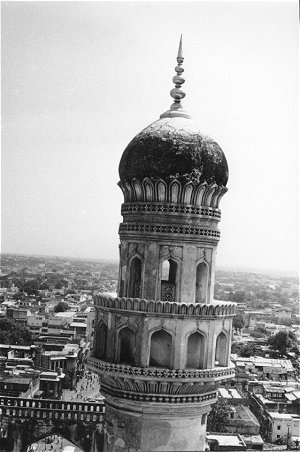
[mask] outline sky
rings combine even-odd
[[[2,2],[2,216],[1,251],[8,253],[54,255],[118,260],[118,227],[122,219],[120,212],[123,197],[118,185],[118,165],[123,151],[134,136],[170,107],[172,100],[170,96],[180,34],[183,34],[184,69],[186,97],[182,105],[198,124],[202,133],[215,139],[223,149],[229,165],[228,191],[221,200],[221,239],[218,246],[217,265],[222,266],[290,271],[298,270],[298,71],[298,1],[239,1],[118,2]]]

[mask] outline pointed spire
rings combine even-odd
[[[182,46],[182,34],[181,34],[179,46],[177,57],[177,62],[179,57],[180,58],[183,60],[184,58],[183,59]]]
[[[174,101],[169,110],[161,115],[160,118],[178,116],[189,118],[191,117],[182,109],[181,100],[186,96],[185,92],[181,88],[185,80],[182,76],[184,70],[182,66],[184,60],[182,46],[182,36],[181,34],[179,45],[177,57],[177,65],[175,68],[176,74],[172,79],[175,86],[170,92],[170,94]]]

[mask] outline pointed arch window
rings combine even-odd
[[[150,366],[167,368],[171,368],[172,350],[172,336],[164,330],[160,330],[153,333],[151,337],[150,354],[150,359],[149,364]]]
[[[137,256],[131,260],[130,267],[129,285],[128,292],[128,297],[133,298],[140,298],[141,294],[141,280],[142,264],[140,259]]]
[[[177,270],[177,264],[173,259],[169,259],[162,262],[161,283],[161,301],[176,301],[176,292]]]
[[[218,336],[216,341],[215,358],[215,366],[219,366],[224,367],[222,366],[227,366],[227,338],[224,332],[221,332]]]
[[[207,301],[208,276],[208,267],[206,263],[202,262],[198,264],[196,271],[196,281],[195,302],[197,303],[206,303]]]
[[[120,331],[119,336],[119,362],[121,363],[135,365],[135,361],[136,339],[136,335],[134,331],[130,328],[126,327]]]
[[[202,369],[204,368],[205,342],[205,338],[200,332],[195,332],[188,337],[187,348],[187,355],[186,366],[187,368]]]
[[[106,356],[107,336],[107,328],[106,324],[102,321],[96,326],[94,337],[94,356],[99,359],[105,358]]]

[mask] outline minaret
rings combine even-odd
[[[225,155],[217,143],[202,134],[182,107],[181,101],[186,94],[182,91],[183,77],[182,39],[180,42],[174,78],[175,87],[170,91],[174,103],[160,118],[142,131],[129,143],[122,156],[119,168],[120,180],[119,185],[125,195],[121,210],[123,221],[120,225],[120,257],[118,297],[100,295],[95,297],[96,318],[93,350],[89,362],[89,368],[100,376],[101,390],[106,399],[105,451],[203,451],[205,447],[207,413],[216,399],[217,386],[222,380],[234,377],[234,370],[230,362],[232,318],[235,313],[235,304],[213,300],[216,250],[220,236],[218,226],[221,216],[219,205],[220,199],[227,190],[228,169]]]

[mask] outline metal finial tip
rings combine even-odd
[[[174,117],[177,116],[181,117],[190,118],[190,116],[182,109],[181,100],[185,97],[185,93],[181,88],[185,80],[182,75],[184,71],[182,64],[184,60],[183,56],[182,47],[182,34],[180,38],[178,53],[177,56],[177,65],[175,68],[176,74],[173,78],[173,82],[176,86],[169,92],[174,101],[169,110],[162,114],[160,118]]]
[[[179,46],[177,57],[178,58],[183,59],[182,43],[182,34],[181,34]]]

